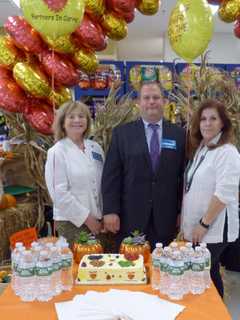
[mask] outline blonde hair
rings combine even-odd
[[[83,113],[87,120],[87,128],[83,135],[84,138],[88,137],[90,133],[91,121],[91,115],[88,106],[83,103],[79,101],[70,101],[66,102],[57,110],[53,125],[53,129],[55,141],[56,142],[66,137],[66,134],[64,126],[65,120],[67,115],[71,113],[73,110],[77,109],[81,112]]]

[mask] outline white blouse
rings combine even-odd
[[[207,146],[196,152],[193,162],[192,168],[188,172],[188,181],[200,160],[201,157],[205,155],[204,159],[198,167],[193,177],[191,186],[188,192],[184,194],[182,209],[182,219],[181,228],[184,234],[184,239],[191,241],[193,228],[198,224],[200,219],[206,214],[213,194],[222,202],[226,204],[226,208],[219,214],[210,227],[202,240],[207,243],[221,243],[223,240],[223,234],[226,215],[227,217],[228,230],[227,239],[230,242],[237,240],[239,229],[239,219],[238,215],[239,197],[240,165],[240,156],[238,151],[234,145],[229,143],[212,150],[207,150]]]
[[[70,138],[64,138],[58,142],[48,150],[46,166],[45,167],[45,177],[48,190],[53,202],[53,214],[54,220],[61,221],[71,221],[75,226],[79,227],[83,224],[90,213],[98,219],[102,218],[101,180],[104,157],[103,151],[99,144],[88,139],[84,140],[85,149],[84,153]]]

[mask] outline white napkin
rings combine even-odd
[[[61,303],[55,303],[55,305],[58,317],[59,320],[119,320],[119,316],[114,314],[108,310],[105,310],[99,307],[92,304],[85,303],[83,299],[83,301],[78,301],[77,303],[72,301]]]
[[[76,295],[71,302],[57,303],[55,304],[59,320],[150,320],[159,320],[160,317],[163,320],[174,320],[177,316],[185,307],[159,298],[158,296],[140,292],[136,292],[125,290],[120,290],[112,289],[107,292],[88,291],[85,295]]]

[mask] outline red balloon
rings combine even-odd
[[[234,33],[237,38],[240,38],[240,20],[237,20],[234,25]]]
[[[12,38],[16,46],[28,52],[36,53],[37,54],[42,52],[45,46],[45,45],[39,34],[21,17],[17,16],[10,16],[7,21],[4,25],[4,27],[6,31]]]
[[[51,106],[45,103],[42,103],[38,105],[37,101],[36,104],[31,103],[25,110],[24,117],[31,127],[38,131],[39,132],[45,135],[49,135],[52,134],[52,126],[54,118],[54,115],[53,110]]]
[[[27,100],[26,96],[24,92],[10,76],[3,72],[0,72],[1,76],[0,77],[0,107],[9,112],[22,112]]]
[[[131,12],[125,12],[121,14],[121,16],[128,24],[132,22],[134,20],[135,16],[135,10]]]
[[[106,6],[109,11],[113,10],[113,11],[121,13],[128,12],[133,12],[136,5],[137,0],[106,0]]]
[[[42,63],[44,69],[49,76],[54,78],[55,81],[59,84],[66,86],[72,86],[78,83],[79,81],[79,75],[77,70],[71,61],[63,56],[59,55],[61,54],[54,53],[50,51],[44,51],[40,56],[39,54],[39,58]]]
[[[80,47],[84,47],[88,49],[92,49],[94,51],[101,51],[105,49],[107,45],[107,40],[102,28],[98,22],[94,21],[86,14],[85,14],[80,26],[78,27],[72,35],[73,36],[73,40],[76,44],[76,45]]]
[[[0,79],[9,78],[11,78],[12,74],[9,70],[2,67],[0,67]]]

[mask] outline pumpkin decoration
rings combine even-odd
[[[11,275],[10,272],[6,271],[8,270],[3,270],[1,271],[0,272],[0,283],[9,283],[11,279]]]
[[[81,231],[79,235],[79,237],[73,245],[73,256],[76,263],[79,264],[83,256],[89,254],[94,254],[103,253],[103,248],[99,241],[95,237],[95,236],[90,233],[86,231]]]
[[[16,199],[13,195],[9,194],[3,194],[0,201],[0,209],[4,209],[12,207],[15,207],[16,205]]]
[[[132,232],[130,237],[124,238],[120,246],[120,251],[119,249],[120,254],[124,254],[127,258],[129,260],[134,260],[139,254],[143,255],[144,259],[144,263],[148,262],[150,257],[151,249],[149,242],[145,240],[145,235],[136,230],[137,231]]]

